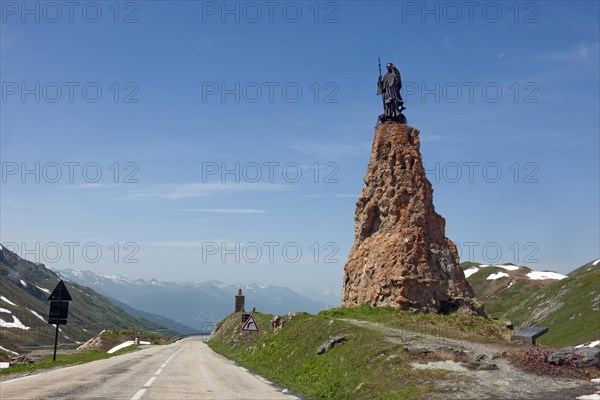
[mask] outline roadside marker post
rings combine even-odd
[[[57,346],[58,342],[59,325],[66,325],[67,323],[69,302],[73,299],[71,296],[62,280],[60,280],[48,299],[50,302],[50,306],[48,322],[50,324],[55,324],[56,326],[53,361],[56,361]]]

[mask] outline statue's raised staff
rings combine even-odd
[[[378,89],[377,94],[382,96],[383,101],[384,113],[379,116],[379,123],[397,123],[406,124],[406,119],[402,112],[405,109],[403,100],[400,93],[402,86],[401,78],[399,70],[391,63],[387,63],[387,72],[383,78],[381,74],[381,64],[378,58],[379,64]]]

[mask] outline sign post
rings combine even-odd
[[[242,314],[244,323],[241,330],[247,332],[248,332],[248,347],[250,346],[251,342],[251,338],[252,332],[258,332],[259,328],[252,314]]]
[[[242,328],[242,331],[251,332],[258,332],[259,328],[252,314],[249,314]]]
[[[63,281],[61,279],[51,294],[48,299],[50,302],[50,307],[48,323],[56,325],[54,349],[53,357],[53,361],[56,361],[56,357],[58,340],[59,325],[67,324],[69,302],[72,298]]]

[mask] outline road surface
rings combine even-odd
[[[122,399],[131,400],[154,399],[261,399],[295,399],[296,397],[284,394],[281,391],[223,357],[215,353],[198,337],[190,337],[167,346],[158,346],[120,356],[76,366],[63,368],[15,379],[5,378],[0,382],[0,400],[16,399]]]

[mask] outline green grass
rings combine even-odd
[[[484,301],[486,313],[491,317],[503,320],[509,320],[516,326],[549,326],[549,332],[538,339],[537,343],[551,347],[560,347],[576,345],[600,339],[600,319],[598,311],[600,304],[600,267],[587,264],[570,273],[567,278],[557,281],[541,281],[529,279],[526,275],[528,269],[524,269],[518,274],[512,271],[513,283],[510,287],[506,287],[506,282],[501,279],[490,281],[486,279],[490,274],[503,270],[493,267],[488,267],[471,275],[468,279],[476,294]]]
[[[458,313],[446,314],[432,314],[414,313],[389,307],[371,307],[365,305],[351,308],[338,308],[326,310],[318,314],[322,316],[336,318],[346,318],[381,323],[390,327],[398,328],[440,336],[467,340],[492,342],[505,341],[509,338],[509,332],[502,323],[490,319]]]
[[[554,347],[560,347],[580,344],[600,338],[600,318],[597,311],[593,309],[592,302],[596,301],[597,308],[600,295],[600,269],[593,273],[569,277],[551,284],[534,293],[525,301],[508,311],[507,315],[518,322],[524,321],[531,324],[549,327],[549,332],[538,339],[539,344]],[[531,316],[536,312],[553,303],[562,303],[559,309],[546,313],[540,313],[539,319]]]
[[[0,376],[7,376],[13,374],[29,373],[54,368],[81,364],[98,360],[105,359],[120,355],[137,350],[140,347],[136,345],[131,345],[112,354],[97,350],[85,352],[69,354],[57,354],[56,361],[53,361],[53,355],[49,355],[42,358],[36,362],[28,364],[19,364],[13,365],[8,368],[0,370]]]
[[[383,334],[372,328],[356,325],[336,318],[356,318],[360,315],[368,320],[386,319],[392,315],[391,310],[376,308],[361,308],[349,310],[335,309],[315,315],[299,314],[286,324],[282,330],[273,333],[270,325],[271,315],[253,313],[262,332],[250,334],[241,332],[241,314],[233,314],[221,322],[215,335],[208,344],[212,349],[245,367],[297,393],[301,393],[311,399],[420,399],[437,390],[435,383],[442,379],[462,379],[460,375],[440,370],[415,369],[410,366],[411,356],[401,345],[390,342]],[[346,336],[345,342],[322,355],[317,356],[315,352],[320,345],[333,336]]]

